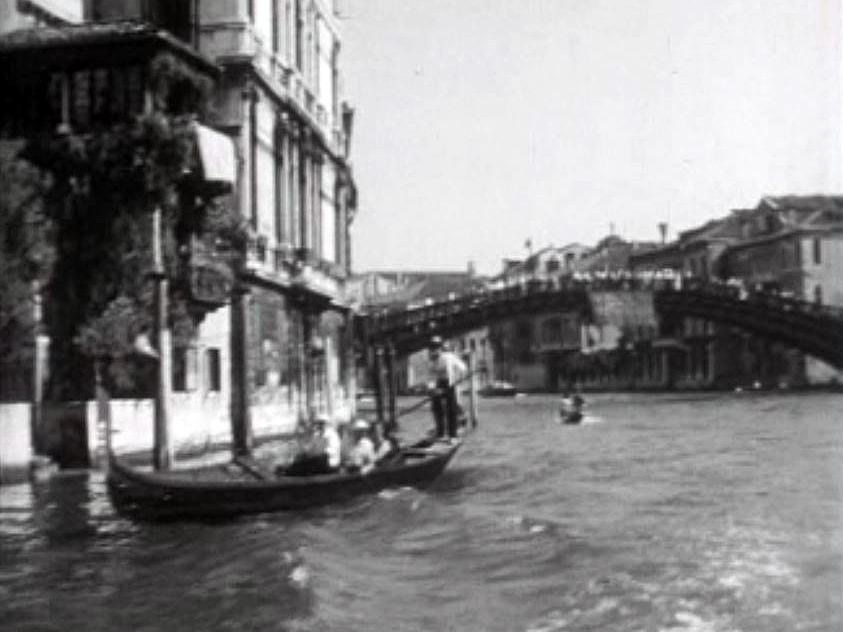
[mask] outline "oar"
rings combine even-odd
[[[266,480],[267,476],[257,468],[253,465],[247,462],[245,458],[241,456],[237,456],[232,461],[245,471],[260,480]]]
[[[434,395],[427,395],[419,401],[412,405],[398,411],[396,417],[399,418],[417,410],[433,399]],[[468,379],[477,371],[467,374],[454,383],[454,387]]]

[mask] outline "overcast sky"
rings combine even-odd
[[[738,207],[754,206],[763,194],[841,192],[842,53],[840,0],[342,0],[344,94],[357,109],[352,155],[360,196],[353,232],[354,269],[462,269],[472,259],[484,273],[497,271],[502,257],[523,255],[527,237],[538,247],[575,241],[591,245],[611,230],[629,239],[658,239],[657,222],[668,221],[671,235]]]

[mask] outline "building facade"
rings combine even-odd
[[[235,275],[234,290],[225,302],[206,310],[192,344],[173,350],[174,434],[179,441],[179,418],[197,418],[184,426],[197,426],[213,420],[213,440],[227,436],[232,421],[260,435],[290,432],[301,418],[322,412],[342,421],[353,414],[355,383],[350,305],[346,299],[346,283],[350,275],[350,227],[357,204],[349,157],[353,111],[341,97],[339,21],[329,0],[83,0],[82,23],[70,28],[46,19],[38,31],[66,41],[65,69],[45,91],[32,93],[41,100],[29,118],[53,129],[63,122],[77,129],[89,119],[120,106],[129,114],[142,113],[148,101],[144,66],[129,64],[114,72],[112,50],[89,44],[104,33],[122,34],[126,50],[136,50],[140,32],[208,71],[215,81],[205,123],[233,141],[234,189],[223,201],[248,222],[248,242]],[[151,418],[151,411],[139,403],[128,416]],[[211,265],[204,281],[213,285]],[[61,29],[80,29],[79,38]],[[58,110],[42,111],[42,105]]]
[[[163,27],[221,68],[213,105],[215,126],[235,139],[238,167],[237,187],[230,201],[249,222],[252,236],[240,278],[242,293],[232,306],[232,332],[244,331],[242,342],[233,341],[232,373],[235,390],[244,393],[231,407],[235,417],[250,416],[254,431],[271,427],[290,430],[298,419],[317,412],[348,419],[354,400],[350,314],[345,292],[350,270],[350,227],[357,203],[349,160],[353,112],[341,96],[339,21],[330,0],[87,0],[87,17],[93,20],[140,19]]]
[[[724,278],[739,279],[748,290],[759,288],[823,305],[843,306],[843,211],[843,196],[783,196],[763,198],[755,208],[740,212],[735,218],[741,236],[724,251],[720,264],[720,275]],[[744,335],[741,339],[739,355],[740,365],[745,371],[752,371],[764,383],[822,383],[841,380],[840,372],[820,361],[775,343],[760,341]]]

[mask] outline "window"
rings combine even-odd
[[[130,114],[140,114],[144,108],[144,99],[143,76],[140,68],[136,66],[130,66],[126,72],[127,94],[128,108]]]
[[[818,236],[813,239],[813,260],[814,264],[821,264],[822,260],[821,254],[821,240]]]
[[[92,116],[94,122],[103,123],[108,123],[111,117],[111,105],[109,102],[109,71],[105,69],[95,69],[92,75],[93,82],[92,89]]]
[[[51,127],[55,127],[64,122],[65,115],[64,111],[65,83],[65,77],[58,73],[52,73],[47,80],[46,117]]]
[[[152,15],[151,17],[153,22],[184,42],[191,43],[193,33],[191,15],[191,0],[158,0],[150,7]]]
[[[126,78],[125,69],[121,68],[116,68],[111,70],[110,77],[108,102],[111,109],[111,120],[120,120],[125,119],[127,115],[126,108]]]
[[[217,392],[221,391],[221,361],[220,350],[216,348],[208,348],[206,352],[207,378],[207,390],[210,392]]]
[[[183,392],[196,390],[198,383],[198,370],[197,351],[195,347],[182,347],[175,349],[173,357],[173,374],[172,378],[173,382],[173,390],[177,392]]]
[[[272,16],[272,49],[275,54],[279,53],[281,48],[281,24],[279,23],[280,15],[278,4],[278,0],[273,0],[271,4]]]
[[[553,345],[561,343],[562,318],[552,318],[542,322],[541,333],[541,342],[546,345]]]
[[[274,173],[275,203],[275,235],[277,244],[283,244],[287,238],[286,197],[286,191],[287,177],[285,172],[284,141],[284,130],[280,121],[276,122],[274,155],[275,165]]]
[[[765,232],[770,233],[775,232],[776,225],[775,218],[771,215],[766,215],[765,218]]]
[[[814,287],[814,301],[817,305],[821,305],[823,302],[823,295],[822,288],[819,284]]]
[[[81,71],[74,73],[72,79],[71,119],[74,126],[81,129],[86,128],[90,123],[91,104],[90,100],[91,84],[91,75],[90,71]]]
[[[303,41],[302,41],[304,26],[304,19],[301,0],[295,0],[295,64],[297,69],[301,72],[303,68]]]

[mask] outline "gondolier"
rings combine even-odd
[[[440,438],[453,438],[457,436],[459,408],[459,395],[457,385],[467,373],[467,368],[464,362],[455,354],[443,348],[442,339],[438,336],[434,336],[431,340],[429,347],[429,370],[431,378],[429,385],[432,392],[432,410],[436,426],[436,435]]]

